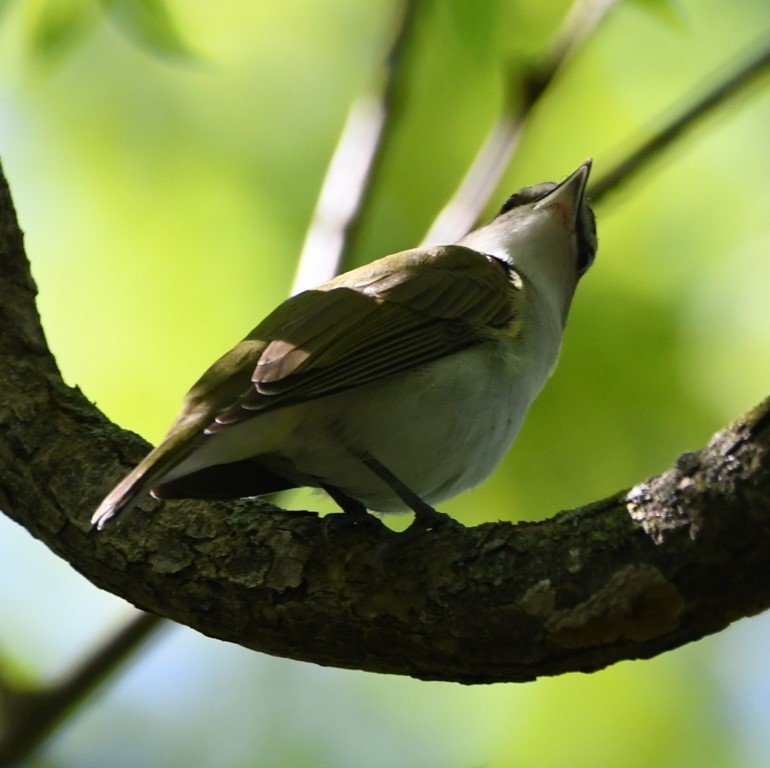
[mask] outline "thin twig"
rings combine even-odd
[[[619,163],[590,187],[589,192],[592,203],[598,203],[607,193],[616,191],[619,186],[628,182],[699,122],[727,102],[736,98],[764,72],[770,70],[770,38],[764,40],[759,50],[731,72],[727,77],[721,79],[696,102],[666,123],[636,150]],[[719,70],[720,74],[726,68],[723,64]]]
[[[119,630],[100,647],[93,652],[62,681],[57,685],[37,690],[25,691],[5,687],[3,691],[3,722],[0,731],[0,768],[17,765],[31,754],[61,721],[71,713],[92,691],[135,653],[158,628],[167,622],[159,616],[139,611]]]
[[[403,0],[393,39],[384,61],[378,84],[370,92],[353,103],[327,172],[311,223],[304,242],[291,294],[327,281],[340,272],[348,257],[370,203],[380,165],[400,113],[407,82],[407,56],[421,0]]]
[[[501,113],[457,190],[436,218],[422,242],[423,246],[455,242],[467,233],[475,224],[506,169],[522,135],[529,115],[567,61],[584,45],[618,0],[577,0],[571,8],[542,59],[522,75],[518,72],[510,76],[506,96]]]

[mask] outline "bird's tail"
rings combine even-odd
[[[203,434],[202,418],[189,415],[178,420],[161,443],[146,456],[108,495],[101,503],[91,518],[91,524],[98,530],[102,530],[111,519],[133,507],[176,466],[190,454]]]

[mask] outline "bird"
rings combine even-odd
[[[597,245],[595,217],[585,197],[592,161],[588,159],[560,183],[546,182],[523,188],[509,197],[491,222],[472,231],[454,244],[410,249],[389,255],[288,298],[206,371],[185,396],[180,410],[166,436],[104,499],[90,520],[97,530],[150,494],[159,499],[238,499],[306,486],[326,490],[350,523],[375,519],[370,513],[414,512],[411,533],[437,529],[450,518],[434,506],[482,482],[492,473],[516,438],[528,409],[554,369],[576,285],[594,261]]]

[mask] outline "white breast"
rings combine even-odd
[[[482,482],[497,466],[518,433],[529,405],[542,387],[552,364],[538,365],[514,353],[507,337],[495,353],[478,346],[402,375],[308,404],[295,439],[281,450],[300,472],[318,477],[364,503],[369,509],[385,512],[404,511],[404,504],[389,488],[353,455],[358,448],[369,452],[426,502],[436,504]]]

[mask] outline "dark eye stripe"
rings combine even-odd
[[[586,204],[584,204],[581,211],[580,218],[576,232],[577,238],[577,263],[576,267],[578,276],[582,276],[594,262],[597,246],[597,242],[595,217],[590,207]]]

